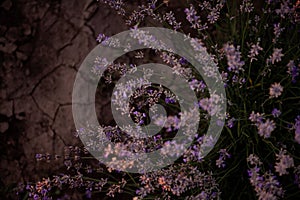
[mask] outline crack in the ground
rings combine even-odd
[[[93,36],[93,37],[97,37],[95,30],[91,27],[92,26],[86,23],[83,25],[85,26],[92,32]]]
[[[50,124],[50,128],[53,132],[53,136],[52,147],[52,151],[55,152],[56,141],[56,137],[58,137],[60,140],[61,138],[61,140],[66,147],[66,143],[62,137],[58,134],[57,133],[53,127],[56,121],[56,118],[61,107],[61,105],[59,105],[56,110],[55,113],[53,121],[51,125]]]
[[[56,120],[56,118],[58,114],[60,107],[60,105],[59,105],[56,110],[54,114],[53,121],[51,125],[49,126],[52,128]]]
[[[13,92],[10,93],[5,100],[9,101],[17,99],[20,99],[28,96],[33,95],[33,94],[38,86],[39,86],[39,84],[51,74],[55,72],[58,68],[62,67],[62,65],[59,65],[55,67],[40,78],[34,85],[34,86],[28,94],[24,94],[19,96],[12,97],[16,92],[22,89],[22,87],[21,87],[17,89]]]
[[[50,4],[47,10],[46,10],[44,14],[39,20],[39,26],[41,22],[48,13],[51,14],[52,14],[58,19],[60,17],[57,13],[53,12],[54,11],[50,9],[51,7],[51,6]],[[55,21],[53,21],[45,30],[44,28],[44,32],[48,32],[53,26],[57,21],[56,19]]]
[[[47,113],[43,111],[37,102],[34,96],[32,95],[30,95],[33,100],[33,101],[38,109],[45,115],[51,119],[53,120],[53,118]]]
[[[59,56],[61,52],[62,51],[67,47],[72,45],[74,43],[72,43],[75,38],[77,37],[80,32],[81,29],[77,30],[76,31],[76,32],[70,40],[71,41],[62,47],[58,49],[56,54],[58,55],[56,56]]]
[[[55,67],[41,78],[39,80],[35,85],[29,94],[32,95],[33,95],[36,89],[44,79],[45,79],[53,73],[58,69],[63,66],[59,65]]]

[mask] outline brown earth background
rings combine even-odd
[[[0,14],[0,58],[1,62],[0,73],[0,136],[1,146],[0,183],[2,192],[13,186],[18,182],[31,181],[36,181],[63,167],[63,162],[59,160],[48,163],[40,163],[35,160],[36,153],[45,153],[62,155],[65,145],[74,145],[81,142],[74,135],[75,129],[72,117],[72,89],[77,70],[85,57],[97,44],[96,39],[100,32],[110,36],[127,29],[122,19],[111,9],[92,0],[53,0],[49,1],[43,0],[7,0],[1,1]],[[104,121],[112,116],[102,114],[101,104],[106,105],[111,99],[107,98],[100,101],[99,114]],[[4,196],[0,199],[8,198]]]

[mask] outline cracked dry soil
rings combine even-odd
[[[0,58],[1,62],[0,71],[0,146],[1,153],[0,172],[0,187],[2,192],[19,182],[28,181],[36,181],[63,167],[63,163],[61,160],[43,164],[36,162],[35,157],[36,153],[45,153],[63,155],[64,145],[75,145],[81,142],[74,136],[75,126],[72,118],[71,101],[72,89],[77,70],[85,57],[97,44],[95,39],[100,32],[110,36],[122,31],[126,30],[124,23],[112,10],[92,0],[54,0],[50,1],[42,0],[5,0],[0,2]],[[105,110],[101,110],[109,99],[101,99],[99,107],[100,118],[105,122],[113,118],[109,115],[104,115]],[[8,197],[0,195],[1,200]]]

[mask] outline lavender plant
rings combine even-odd
[[[85,147],[70,146],[65,148],[64,155],[48,155],[40,152],[35,156],[41,163],[55,158],[63,161],[66,167],[66,171],[34,183],[22,183],[16,190],[19,197],[33,199],[72,199],[72,191],[78,191],[86,199],[105,199],[106,197],[120,199],[264,199],[296,199],[300,197],[300,112],[299,108],[300,92],[299,71],[300,65],[299,2],[287,0],[283,1],[276,0],[256,1],[243,0],[239,1],[226,1],[222,0],[208,1],[182,1],[180,10],[173,9],[172,5],[176,1],[144,1],[133,11],[126,6],[129,2],[121,0],[99,0],[100,5],[106,4],[119,15],[123,16],[132,37],[149,48],[125,54],[130,58],[130,63],[117,62],[110,63],[104,58],[97,58],[91,71],[97,76],[103,67],[107,66],[99,84],[108,88],[115,86],[121,77],[137,70],[139,64],[147,62],[146,55],[150,54],[156,62],[168,65],[172,69],[174,74],[185,78],[186,82],[197,97],[197,109],[181,112],[179,99],[169,89],[147,81],[154,73],[149,69],[140,79],[117,85],[117,91],[113,93],[114,102],[124,115],[128,114],[135,123],[141,126],[147,125],[153,121],[156,126],[163,127],[154,136],[138,138],[132,136],[141,134],[133,126],[119,127],[114,123],[97,126],[90,125],[77,130],[78,134],[98,133],[117,144],[115,149],[108,145],[103,151],[106,158],[116,152],[121,157],[126,155],[122,149],[134,152],[155,152],[163,146],[167,146],[167,153],[177,154],[183,148],[172,140],[185,121],[195,124],[195,115],[200,111],[200,120],[196,136],[191,139],[192,143],[185,152],[174,163],[156,171],[144,172],[149,163],[141,164],[139,173],[131,173],[106,166],[92,157]],[[152,36],[140,31],[138,27],[154,25],[167,28],[184,33],[190,37],[192,49],[200,51],[205,48],[217,64],[226,93],[225,98],[209,90],[204,80],[186,59],[174,53],[174,49],[159,50],[164,44]],[[220,110],[219,103],[227,100],[226,123],[219,122],[219,126],[224,126],[221,136],[216,144],[214,138],[204,135],[213,116],[217,116]],[[118,47],[120,41],[112,40],[104,33],[100,33],[96,40],[101,44]],[[149,111],[156,103],[166,108],[167,117],[156,115],[149,115]],[[112,157],[112,164],[118,168],[134,166],[136,158],[121,162]],[[216,77],[216,71],[203,68],[206,77]],[[214,146],[207,156],[203,156],[203,148]],[[101,140],[101,136],[90,140],[91,146],[97,140]],[[202,53],[193,56],[200,59]],[[130,100],[128,105],[123,102]],[[189,132],[188,126],[184,131]]]

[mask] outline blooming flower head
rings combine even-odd
[[[230,129],[231,128],[234,126],[234,122],[237,120],[233,117],[234,118],[229,119],[227,123],[227,125]]]
[[[281,111],[276,108],[275,107],[272,111],[272,115],[275,117],[279,117],[279,116],[281,113]]]
[[[225,53],[227,59],[228,69],[229,71],[233,71],[235,73],[239,73],[240,71],[244,71],[243,67],[245,63],[242,59],[241,61],[241,53],[239,50],[240,47],[238,45],[237,49],[234,45],[227,43],[225,45],[224,43],[223,49]]]
[[[288,174],[287,170],[285,170],[294,166],[294,161],[292,157],[286,154],[287,153],[286,150],[280,150],[279,154],[276,154],[277,160],[278,161],[275,166],[276,173],[277,171],[281,177],[283,175],[285,174]]]
[[[110,38],[108,37],[104,34],[100,33],[97,37],[96,41],[100,43],[103,41],[107,40]]]
[[[247,158],[247,162],[251,164],[252,165],[260,166],[262,163],[259,158],[259,157],[254,154],[250,154]]]
[[[257,125],[263,122],[261,121],[264,119],[263,115],[265,114],[256,113],[255,114],[253,110],[252,113],[251,113],[249,118],[251,122],[253,122]]]
[[[275,39],[274,37],[273,42],[277,42],[276,41],[280,36],[280,35],[284,29],[285,28],[281,28],[280,23],[276,23],[275,25],[274,23],[274,31]]]
[[[288,69],[287,73],[291,76],[292,80],[292,83],[295,83],[296,81],[296,79],[299,75],[299,69],[295,64],[293,60],[290,60],[288,64],[287,65]]]
[[[295,139],[298,144],[300,144],[300,114],[295,120],[294,129],[295,127]]]
[[[274,121],[272,120],[267,119],[266,122],[262,123],[258,125],[258,131],[259,135],[265,138],[269,138],[271,134],[271,133],[276,127]]]
[[[271,172],[266,172],[263,174],[260,166],[262,163],[256,155],[251,154],[247,159],[248,163],[255,166],[252,166],[248,171],[249,179],[252,186],[253,186],[257,196],[259,200],[271,200],[280,199],[284,196],[284,191],[281,186],[279,181],[278,181],[276,176]]]
[[[216,161],[216,166],[219,168],[224,168],[226,166],[225,162],[226,158],[230,158],[231,156],[227,151],[226,149],[220,149],[219,153],[220,155],[218,159]]]
[[[253,11],[254,7],[252,1],[248,0],[243,0],[242,4],[240,6],[240,10],[243,14],[243,12],[245,13],[249,13]]]
[[[279,97],[282,93],[283,91],[283,87],[279,84],[281,83],[275,83],[273,84],[272,84],[269,90],[270,98],[274,98],[275,96],[275,98]]]
[[[255,43],[257,44],[253,44],[252,43],[251,48],[249,52],[248,57],[250,58],[250,62],[254,61],[252,60],[257,60],[256,56],[260,53],[257,53],[262,50],[263,50],[263,48],[259,46],[259,42]]]
[[[270,57],[269,61],[273,64],[276,62],[277,62],[281,61],[281,58],[285,55],[283,54],[282,53],[282,49],[274,48],[273,51],[273,53]]]
[[[186,8],[184,11],[186,15],[186,19],[190,22],[192,28],[199,28],[201,27],[200,23],[201,23],[200,17],[197,15],[197,11],[195,9],[193,5],[190,5],[190,8]]]

